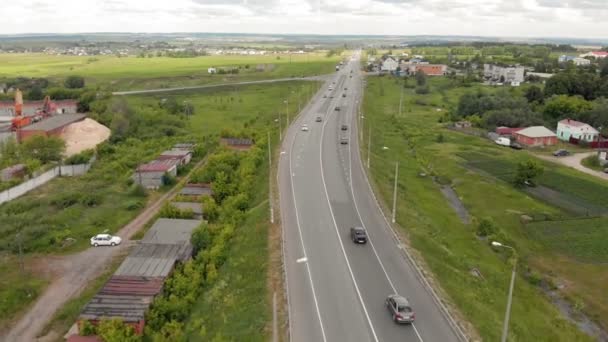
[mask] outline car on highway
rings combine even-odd
[[[349,89],[346,87],[344,87],[345,92],[347,90]]]
[[[327,98],[327,94],[326,96],[324,93],[323,98]]]
[[[336,111],[340,111],[340,107],[336,106],[334,110]]]
[[[346,137],[342,137],[340,140],[340,144],[343,145],[347,145],[348,143],[348,138]]]
[[[556,157],[560,157],[567,156],[571,153],[570,152],[564,149],[560,149],[552,153]]]
[[[90,244],[95,247],[102,246],[115,246],[120,244],[122,240],[121,238],[117,236],[113,236],[109,234],[100,234],[93,236],[90,240]]]
[[[321,116],[317,116],[315,121],[318,122],[322,122],[322,117]]]
[[[341,130],[344,131],[348,130],[348,126],[345,124],[344,123],[341,127]]]
[[[408,300],[404,297],[397,294],[392,294],[387,297],[385,302],[388,310],[391,315],[394,322],[397,323],[413,323],[415,319],[415,314]]]
[[[308,124],[303,124],[301,128],[302,131],[309,131],[309,129],[307,125]]]
[[[346,94],[344,93],[343,92],[342,97],[346,97]]]
[[[367,235],[366,230],[362,227],[351,227],[350,230],[351,240],[355,243],[360,243],[365,244],[367,241]]]

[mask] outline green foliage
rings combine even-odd
[[[442,143],[445,142],[445,138],[443,134],[444,133],[439,133],[436,138],[436,142],[438,143]]]
[[[44,98],[44,94],[41,88],[37,86],[33,86],[25,95],[24,98],[27,100],[36,101],[41,100]]]
[[[79,331],[80,335],[83,336],[91,336],[96,334],[96,329],[94,325],[89,322],[91,321],[85,320],[84,320],[80,322]]]
[[[161,178],[161,182],[163,186],[172,186],[172,185],[176,184],[177,181],[175,177],[167,172],[165,172]]]
[[[193,247],[193,255],[197,255],[199,251],[206,250],[209,246],[211,242],[211,235],[209,231],[209,226],[206,224],[202,224],[201,226],[194,230],[191,238],[191,242]]]
[[[592,109],[592,104],[581,97],[577,96],[556,95],[547,100],[543,110],[545,117],[556,120],[569,117],[574,117],[585,111]]]
[[[472,115],[479,115],[483,120],[486,127],[491,128],[498,126],[507,126],[512,127],[533,125],[543,121],[538,113],[532,111],[526,99],[522,97],[515,96],[506,91],[501,91],[497,93],[485,93],[481,92],[473,93],[472,92],[466,93],[460,97],[456,113],[460,116],[466,118]]]
[[[428,86],[419,86],[417,87],[416,88],[416,94],[426,94],[430,93],[430,90]]]
[[[542,175],[544,171],[544,167],[538,162],[534,160],[530,159],[529,160],[520,162],[517,165],[516,173],[515,174],[514,183],[519,186],[525,186],[526,182],[534,184],[534,180],[538,177]]]
[[[141,337],[135,334],[133,327],[125,324],[119,319],[111,319],[109,320],[102,320],[96,330],[97,330],[96,334],[105,342],[141,342]]]
[[[156,333],[152,336],[152,342],[181,342],[186,340],[183,328],[184,328],[182,323],[175,321],[171,321],[162,327],[160,332]]]
[[[77,154],[73,155],[68,158],[64,160],[63,164],[68,165],[70,165],[87,164],[93,156],[94,155],[94,151],[90,149],[81,152]]]
[[[22,150],[24,155],[28,158],[36,159],[45,164],[52,161],[59,161],[65,149],[65,142],[60,138],[52,136],[51,137],[47,137],[39,135],[35,135],[25,140],[22,144]]]
[[[580,96],[587,100],[592,100],[600,96],[600,90],[602,86],[602,82],[598,75],[594,73],[584,72],[577,72],[571,71],[569,72],[562,72],[555,75],[546,81],[545,90],[545,94],[548,96],[559,95]]]
[[[529,103],[534,103],[532,102],[541,103],[544,101],[544,94],[543,90],[539,87],[534,85],[527,88],[524,94]]]
[[[194,219],[194,212],[190,209],[182,210],[176,207],[170,203],[165,203],[159,212],[159,216],[163,218],[180,219]]]
[[[427,81],[427,77],[425,73],[420,70],[418,70],[415,75],[416,83],[418,87],[422,87],[426,85]]]
[[[497,232],[497,228],[493,222],[489,219],[488,218],[484,218],[478,223],[476,234],[481,237],[487,237],[493,235]]]
[[[67,77],[64,82],[65,87],[71,89],[75,89],[82,88],[85,86],[85,82],[84,78],[80,76],[73,75]]]
[[[203,215],[204,219],[211,223],[215,222],[219,217],[219,209],[217,204],[214,198],[212,197],[205,197],[202,199],[203,211]]]

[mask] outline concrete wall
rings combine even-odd
[[[0,192],[0,204],[10,201],[25,194],[30,191],[45,184],[58,176],[77,176],[85,174],[90,168],[94,160],[93,158],[88,164],[70,165],[66,165],[58,166],[35,177],[7,190]]]

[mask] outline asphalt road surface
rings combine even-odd
[[[357,110],[362,97],[362,82],[357,54],[353,59],[329,79],[288,130],[283,143],[279,167],[279,179],[281,208],[284,236],[290,331],[291,341],[459,341],[458,336],[429,290],[424,286],[415,269],[407,260],[392,231],[375,201],[361,163],[357,138]],[[390,293],[398,293],[408,298],[416,314],[416,322],[411,325],[394,324],[384,302]],[[356,245],[350,240],[349,229],[353,226],[363,226],[368,230],[369,242],[364,245]],[[341,130],[342,124],[349,125],[346,131]],[[341,139],[347,139],[349,144],[341,144]],[[301,130],[305,123],[309,131]],[[321,116],[321,123],[315,120]]]

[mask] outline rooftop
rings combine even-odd
[[[61,115],[56,115],[41,121],[25,127],[20,130],[25,131],[49,131],[66,126],[72,123],[83,120],[87,116],[83,114],[59,114]]]
[[[141,243],[163,244],[189,244],[191,235],[193,230],[200,226],[201,221],[199,220],[175,219],[159,218],[145,235],[141,241]]]
[[[113,295],[154,296],[161,292],[163,284],[163,278],[157,277],[127,276],[115,275],[111,277],[98,294],[103,295]]]
[[[533,126],[517,131],[516,134],[518,135],[522,135],[528,137],[534,138],[543,137],[555,137],[556,135],[555,133],[543,126]]]
[[[115,317],[120,318],[125,322],[138,322],[144,319],[145,313],[153,301],[154,296],[138,296],[116,295],[108,295],[96,294],[84,308],[80,315],[80,319],[91,320],[98,320]]]
[[[252,139],[240,138],[221,138],[221,142],[232,146],[249,146],[253,144],[253,140]]]
[[[177,165],[178,165],[179,161],[172,159],[164,159],[162,160],[156,160],[140,165],[137,169],[138,172],[166,172],[170,170]]]
[[[192,183],[185,185],[180,192],[181,195],[192,196],[209,196],[213,194],[213,192],[210,184],[198,183]]]
[[[188,259],[191,255],[192,249],[189,244],[178,245],[174,244],[161,244],[147,243],[136,246],[129,256],[123,262],[113,275],[118,276],[158,277],[163,279],[170,274],[175,264],[179,260],[183,260]]]
[[[161,156],[182,157],[184,157],[193,152],[187,150],[181,149],[176,149],[174,150],[168,150],[161,153]]]

